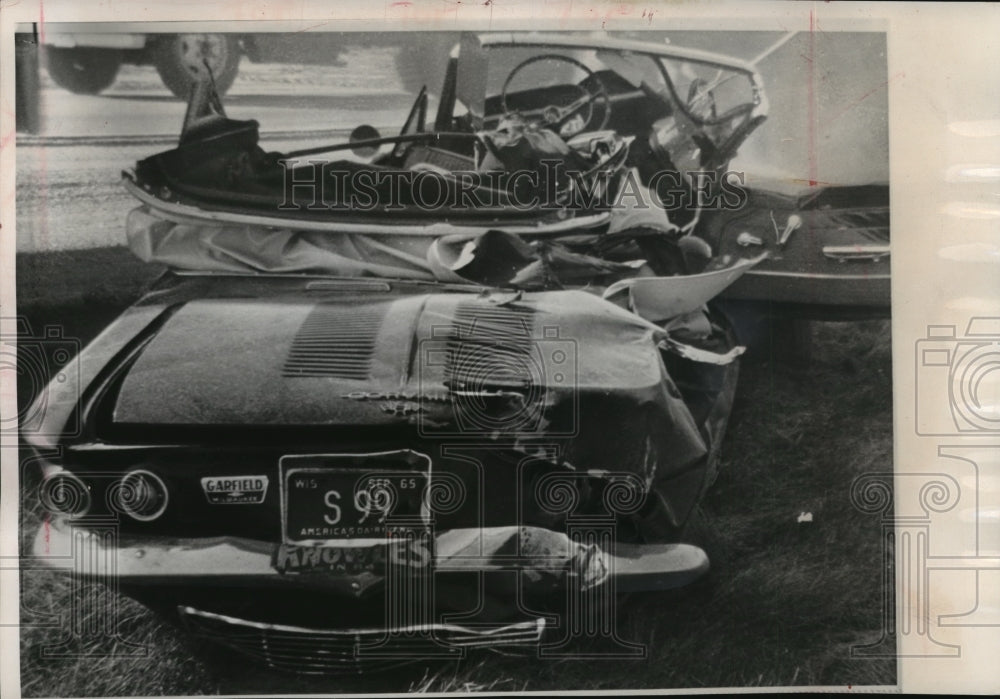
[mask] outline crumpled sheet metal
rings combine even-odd
[[[561,578],[565,576],[574,576],[583,590],[605,583],[609,574],[608,555],[593,543],[585,544],[570,538],[566,534],[538,527],[522,526],[504,526],[475,529],[456,529],[442,532],[436,536],[435,567],[440,570],[485,570],[509,568],[520,568],[531,582],[539,582],[545,577]]]
[[[489,230],[475,236],[451,236],[434,239],[427,251],[427,257],[439,279],[460,282],[472,282],[489,285],[512,286],[523,289],[540,289],[564,285],[575,286],[634,275],[644,262],[625,263],[606,260],[595,256],[571,251],[563,245],[541,241],[528,242],[519,236],[500,230]]]
[[[611,299],[620,293],[628,293],[628,307],[639,316],[654,322],[658,322],[696,311],[766,257],[766,253],[755,258],[740,260],[728,267],[692,275],[665,277],[639,277],[620,281],[608,287],[603,294],[604,298]]]

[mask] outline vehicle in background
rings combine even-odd
[[[187,100],[192,85],[205,75],[206,65],[210,68],[219,94],[224,94],[233,84],[244,56],[253,63],[291,63],[311,65],[335,65],[341,62],[341,55],[347,48],[399,46],[395,62],[404,88],[416,92],[424,85],[435,87],[441,83],[448,53],[459,38],[456,32],[407,32],[403,42],[397,32],[342,32],[256,33],[156,33],[84,32],[76,25],[51,24],[38,37],[44,48],[43,60],[50,76],[59,86],[78,94],[98,94],[113,84],[122,64],[153,65],[165,85],[175,96]]]

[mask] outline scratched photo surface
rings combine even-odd
[[[144,26],[21,28],[17,40],[17,359],[21,496],[21,683],[24,696],[78,696],[586,690],[786,686],[893,686],[897,683],[891,550],[892,382],[889,282],[888,72],[885,31],[642,31],[558,33],[540,46],[452,32],[266,33],[239,22],[188,35]],[[618,199],[526,211],[503,205],[487,220],[441,207],[330,206],[343,191],[315,191],[316,173],[400,170],[436,177],[489,171],[490,158],[531,170],[540,151],[621,183]],[[703,201],[690,177],[651,177],[680,171],[704,173]]]

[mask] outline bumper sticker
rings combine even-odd
[[[374,546],[356,546],[342,547],[334,545],[320,546],[302,546],[290,544],[281,544],[276,548],[272,557],[272,567],[282,573],[343,573],[355,575],[367,572],[385,575],[388,562],[405,568],[424,569],[429,568],[432,558],[430,542],[422,538],[417,539],[390,541]]]

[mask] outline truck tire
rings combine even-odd
[[[66,48],[47,46],[44,53],[48,73],[54,82],[61,87],[76,94],[98,94],[114,82],[123,59],[122,51],[114,49],[83,47]]]
[[[174,95],[184,100],[189,99],[191,86],[205,74],[204,60],[208,61],[218,94],[223,95],[230,88],[236,77],[241,57],[241,50],[237,36],[229,34],[175,34],[158,38],[153,49],[153,62],[163,82]]]
[[[39,57],[38,46],[31,34],[15,33],[15,108],[16,131],[37,134],[41,129]]]

